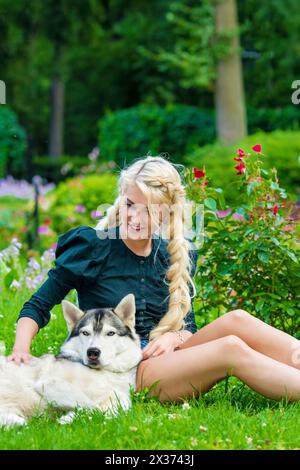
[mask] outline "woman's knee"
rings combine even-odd
[[[229,335],[233,332],[235,331],[236,326],[240,325],[248,321],[251,316],[248,312],[242,309],[236,309],[225,314],[221,317],[224,331],[226,333]]]
[[[220,339],[220,345],[222,357],[225,362],[225,365],[233,365],[237,366],[241,360],[242,360],[246,357],[248,357],[251,352],[251,349],[242,339],[235,335],[230,334]]]

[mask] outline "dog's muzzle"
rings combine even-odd
[[[99,364],[99,360],[101,352],[98,348],[90,348],[87,350],[88,364],[94,366],[92,365],[97,365]]]

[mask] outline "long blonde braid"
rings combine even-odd
[[[169,282],[169,291],[170,295],[169,302],[169,307],[167,312],[157,325],[150,333],[149,338],[153,339],[160,336],[166,332],[179,330],[185,326],[184,319],[190,310],[191,306],[191,299],[188,285],[191,284],[195,294],[195,288],[193,280],[190,276],[192,265],[189,255],[190,243],[184,238],[183,215],[183,209],[186,201],[184,188],[180,183],[171,181],[167,178],[162,177],[157,180],[163,188],[165,187],[171,204],[169,232],[170,237],[167,249],[170,256],[170,265],[165,276]]]

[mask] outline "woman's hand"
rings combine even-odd
[[[147,359],[151,357],[161,356],[169,352],[173,351],[178,344],[178,340],[177,336],[175,332],[167,332],[161,336],[149,342],[149,344],[144,348],[143,353],[143,360]]]
[[[15,362],[15,364],[20,365],[21,363],[28,364],[32,358],[33,357],[28,351],[16,350],[14,351],[13,351],[11,355],[7,356],[7,361],[11,362]]]

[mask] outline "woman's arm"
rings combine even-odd
[[[59,272],[53,268],[48,273],[48,278],[23,306],[19,315],[17,322],[16,336],[12,354],[7,359],[18,364],[22,362],[27,363],[31,360],[30,348],[33,337],[38,333],[39,329],[43,328],[49,321],[51,316],[50,312],[54,305],[61,303],[69,291],[76,286],[66,278],[61,271]]]
[[[18,366],[21,362],[28,363],[32,357],[30,354],[30,346],[33,338],[37,333],[39,329],[38,325],[35,321],[30,318],[22,317],[17,323],[16,336],[12,354],[7,357],[8,361],[14,361]]]

